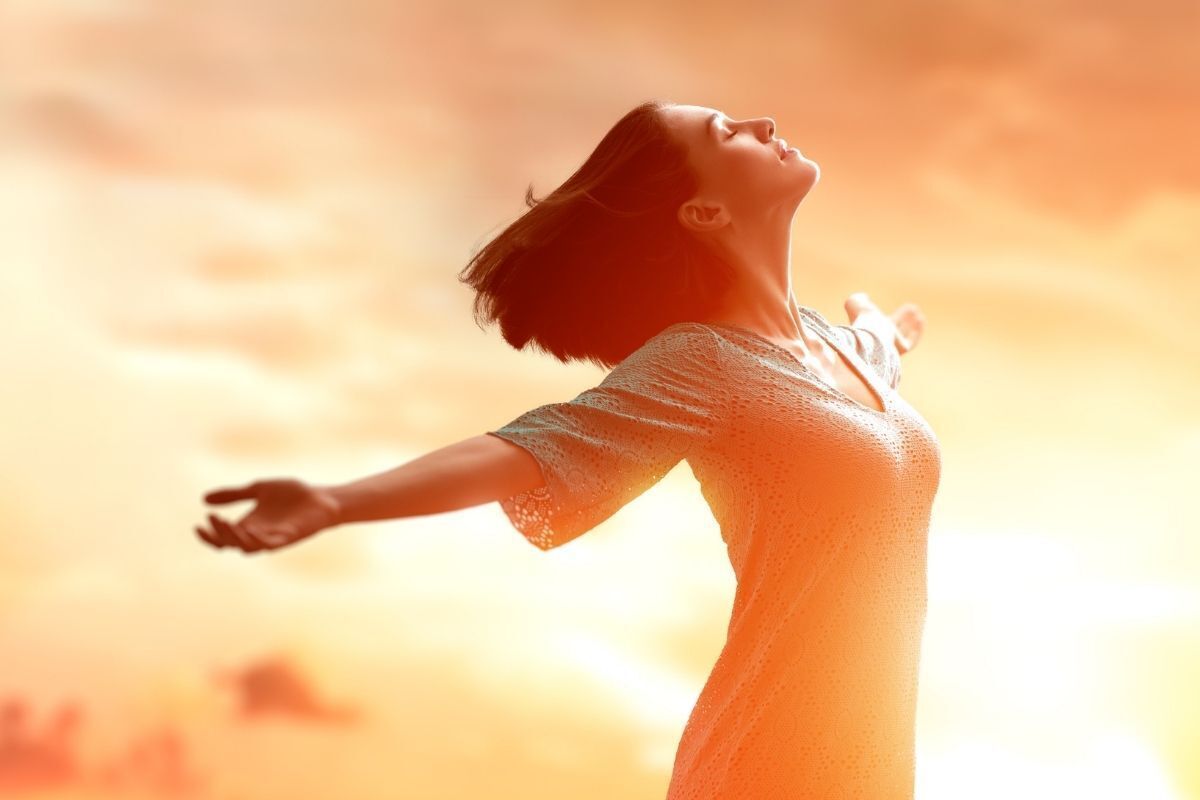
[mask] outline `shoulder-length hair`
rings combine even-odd
[[[524,194],[528,210],[476,253],[458,277],[475,290],[474,316],[480,327],[498,321],[503,338],[518,351],[530,345],[566,363],[576,359],[610,369],[655,335],[674,323],[699,320],[713,309],[733,280],[730,265],[683,227],[677,216],[678,207],[699,188],[684,146],[674,138],[657,112],[672,103],[655,99],[640,104],[624,115],[606,134],[582,166],[548,196],[534,199],[532,183]]]

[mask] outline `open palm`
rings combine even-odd
[[[914,303],[903,303],[889,315],[897,329],[896,340],[896,346],[901,354],[907,352],[916,346],[924,330],[925,318],[919,307]]]
[[[903,354],[913,349],[921,338],[925,324],[925,318],[917,303],[905,302],[888,315],[896,329],[895,345],[899,353]],[[870,310],[882,312],[874,303],[865,292],[856,292],[848,297],[844,305],[852,323],[858,315]]]
[[[221,504],[250,499],[256,502],[255,507],[237,522],[229,522],[212,513],[208,515],[211,531],[197,525],[195,530],[200,539],[217,548],[232,546],[248,552],[285,547],[337,524],[339,509],[337,501],[325,490],[296,479],[284,478],[255,481],[243,487],[218,489],[205,494],[204,499],[211,504]]]

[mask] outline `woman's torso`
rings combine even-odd
[[[677,754],[669,800],[825,796],[790,792],[834,792],[837,797],[901,798],[910,790],[918,657],[926,604],[925,559],[929,514],[941,471],[937,439],[924,419],[857,355],[835,341],[822,318],[806,317],[838,357],[832,383],[805,366],[794,353],[745,329],[707,325],[719,337],[723,383],[731,389],[723,432],[710,449],[688,460],[720,527],[738,583],[727,641],[690,717]]]

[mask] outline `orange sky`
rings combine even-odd
[[[918,799],[1200,798],[1195,752],[1200,714],[1200,507],[1192,497],[1200,446],[1200,277],[1200,6],[1183,0],[1043,4],[963,2],[744,5],[676,3],[407,3],[225,0],[191,5],[114,0],[6,0],[0,7],[0,311],[5,321],[0,557],[0,700],[19,698],[38,729],[64,701],[79,703],[78,751],[85,775],[39,797],[127,797],[141,787],[174,797],[158,755],[119,769],[127,748],[160,730],[174,731],[200,798],[662,798],[685,718],[723,642],[734,584],[717,528],[686,465],[578,542],[546,554],[524,542],[494,503],[454,514],[340,528],[286,551],[253,556],[204,548],[193,535],[207,489],[280,474],[333,483],[372,474],[595,385],[604,373],[513,350],[472,323],[469,292],[455,277],[475,249],[521,212],[527,184],[541,195],[569,176],[621,114],[649,97],[713,106],[735,117],[767,115],[823,172],[795,218],[793,272],[798,300],[841,322],[844,297],[863,289],[885,308],[917,301],[929,323],[919,348],[905,357],[902,392],[940,435],[944,466],[930,537],[930,591],[918,723]],[[217,677],[277,658],[263,690]],[[357,708],[350,723],[325,720],[321,707]],[[278,713],[250,718],[237,710],[252,701]]]

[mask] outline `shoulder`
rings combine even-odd
[[[649,339],[614,368],[606,381],[610,383],[631,376],[644,376],[660,382],[675,382],[688,383],[710,381],[720,372],[722,360],[717,335],[713,330],[700,323],[682,322],[669,325]]]
[[[798,304],[798,309],[804,317],[806,321],[824,331],[829,332],[835,330],[838,326],[831,322],[816,309]]]
[[[845,347],[853,348],[857,351],[862,352],[862,344],[858,341],[855,328],[849,325],[833,323],[818,311],[806,306],[798,306],[808,324],[833,338]]]
[[[718,339],[718,334],[713,328],[702,323],[688,321],[671,324],[647,341],[647,345],[653,344],[658,347],[669,347],[699,349],[715,349]]]
[[[719,331],[702,323],[686,321],[673,324],[667,327],[650,339],[642,349],[647,355],[667,357],[676,364],[694,366],[710,373],[720,367],[724,356],[723,348],[725,343]]]

